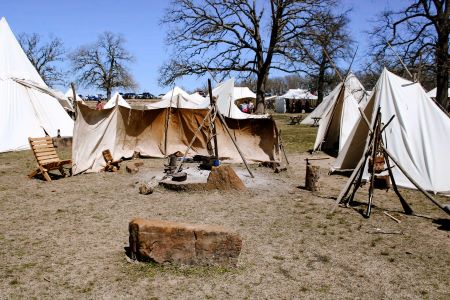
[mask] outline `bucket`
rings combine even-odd
[[[216,167],[220,166],[220,160],[219,159],[215,159],[213,162],[213,166]]]

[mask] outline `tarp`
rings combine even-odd
[[[51,136],[56,136],[59,129],[62,136],[72,136],[73,128],[73,121],[65,111],[58,101],[57,92],[49,89],[27,57],[11,30],[5,18],[1,18],[0,23],[0,103],[2,108],[0,112],[0,152],[29,149],[28,137],[44,137],[46,132]]]
[[[307,125],[313,125],[314,121],[313,118],[321,118],[327,112],[337,99],[337,97],[342,87],[342,83],[339,83],[323,100],[300,124]],[[358,103],[362,104],[366,102],[368,98],[369,92],[366,92],[362,84],[351,71],[346,78],[345,83],[346,87],[350,92]]]
[[[123,107],[130,108],[132,108],[131,107],[127,101],[117,92],[115,93],[114,93],[104,106],[104,109],[111,108],[115,106],[116,105],[116,101],[118,101],[118,105]]]
[[[190,95],[179,87],[175,87],[169,91],[162,97],[160,101],[153,103],[148,104],[144,107],[147,109],[155,109],[172,107],[173,108],[201,109],[207,108],[209,104],[209,101],[199,95],[198,96],[194,95]]]
[[[450,119],[433,101],[426,93],[420,83],[415,83],[402,78],[384,69],[367,103],[364,108],[364,112],[370,122],[375,122],[376,110],[380,107],[382,123],[386,124],[392,116],[396,116],[384,132],[383,137],[387,149],[413,179],[424,189],[437,193],[438,192],[450,192],[450,160],[448,149],[450,149]],[[343,148],[332,167],[332,171],[354,169],[363,155],[365,144],[369,134],[367,125],[360,117]],[[396,182],[400,186],[414,189],[414,186],[398,168],[392,168]],[[368,179],[367,167],[363,178]]]
[[[140,155],[151,157],[164,157],[165,124],[167,109],[140,110],[128,109],[120,106],[102,110],[94,110],[82,104],[78,104],[78,116],[75,124],[72,155],[73,165],[73,174],[78,174],[84,172],[98,172],[104,168],[105,162],[102,154],[103,150],[110,149],[114,159],[130,158],[136,150]],[[272,119],[255,119],[239,120],[226,118],[227,123],[240,148],[248,162],[254,162],[279,160],[278,134],[275,123]],[[195,109],[172,109],[169,120],[167,139],[167,155],[178,151],[185,152],[192,138],[208,111]],[[238,163],[242,161],[230,138],[219,121],[216,121],[219,155],[221,160]],[[208,124],[197,134],[197,139],[193,145],[190,155],[199,154],[208,155],[208,148],[210,128]]]

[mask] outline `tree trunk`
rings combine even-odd
[[[261,71],[258,75],[256,90],[256,106],[255,113],[258,114],[264,114],[265,112],[265,87],[268,75],[267,72]]]
[[[449,111],[450,108],[448,102],[448,81],[449,77],[448,72],[449,68],[448,63],[448,45],[449,39],[447,30],[443,29],[442,32],[438,33],[438,42],[436,48],[436,54],[437,72],[436,81],[437,85],[436,100],[441,106]]]
[[[318,100],[317,104],[319,104],[323,101],[324,95],[324,89],[325,73],[326,61],[325,56],[323,56],[319,67],[319,73],[317,87],[318,96]]]
[[[111,98],[112,90],[111,88],[107,88],[106,91],[107,95],[106,96],[108,100]]]

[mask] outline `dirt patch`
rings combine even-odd
[[[0,154],[0,278],[0,294],[5,298],[180,298],[184,299],[215,298],[448,298],[450,294],[450,236],[448,216],[431,204],[426,198],[416,191],[402,189],[401,192],[416,212],[427,217],[410,217],[402,214],[400,204],[393,192],[376,191],[374,201],[375,206],[370,219],[364,219],[358,210],[364,210],[367,199],[367,187],[360,189],[355,198],[360,204],[352,208],[339,208],[333,215],[329,213],[340,190],[346,181],[346,177],[326,174],[332,159],[314,162],[321,166],[321,190],[313,193],[303,190],[306,154],[290,154],[288,171],[276,174],[270,169],[253,165],[254,180],[241,165],[232,165],[237,174],[247,187],[247,191],[172,192],[156,186],[153,195],[139,195],[138,188],[142,182],[156,181],[161,176],[165,160],[145,159],[137,174],[128,174],[123,167],[116,173],[87,174],[46,182],[36,179],[30,180],[26,176],[36,165],[30,151]],[[124,248],[128,246],[128,222],[136,217],[225,226],[239,233],[244,241],[237,268],[179,267],[128,262]],[[402,222],[397,223],[385,215],[385,210]],[[449,202],[448,198],[438,197],[441,202]],[[376,233],[381,230],[392,234]]]

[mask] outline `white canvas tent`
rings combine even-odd
[[[312,112],[300,123],[306,125],[313,125],[314,121],[313,118],[322,118],[326,112],[328,112],[336,100],[340,90],[342,86],[342,82],[334,88]],[[350,92],[358,103],[362,104],[366,102],[368,98],[369,92],[366,92],[362,84],[351,71],[346,78],[345,83],[346,87]]]
[[[201,98],[195,95],[190,95],[182,89],[178,87],[175,87],[169,91],[162,97],[160,101],[154,103],[148,104],[144,107],[147,109],[155,109],[172,107],[173,108],[201,109],[204,109],[208,107],[209,103],[205,98]]]
[[[245,113],[240,110],[235,103],[234,92],[234,77],[224,82],[220,83],[214,88],[212,92],[213,96],[217,98],[216,103],[217,101],[217,107],[221,114],[227,117],[235,119],[250,119],[267,118],[269,115],[254,115]]]
[[[450,191],[450,160],[448,154],[450,147],[450,119],[444,112],[439,109],[420,84],[403,79],[384,69],[368,101],[363,109],[369,121],[373,123],[379,106],[383,123],[386,124],[391,117],[395,115],[394,119],[383,133],[385,147],[402,166],[411,178],[417,182],[422,188],[436,193]],[[332,167],[332,171],[354,169],[363,155],[365,144],[368,137],[368,126],[360,116],[347,141]],[[409,188],[415,187],[398,168],[394,167],[392,171],[398,185]],[[363,178],[368,179],[367,168]]]
[[[356,77],[350,73],[347,77],[344,83],[340,83],[326,98],[323,102],[325,107],[317,107],[323,112],[320,116],[319,126],[313,150],[323,150],[340,151],[343,147],[360,115],[359,108],[359,99],[363,105],[366,103],[367,99],[364,89]]]
[[[303,89],[289,89],[288,92],[279,97],[286,99],[303,100],[317,100],[317,96],[312,94],[308,91]]]
[[[73,96],[73,92],[71,88],[69,88],[64,95],[68,100],[72,101]],[[84,100],[78,95],[76,95],[76,101],[80,101],[81,103],[85,104]]]
[[[115,93],[114,93],[104,106],[104,109],[106,109],[114,107],[116,105],[116,101],[118,101],[118,105],[123,107],[130,108],[132,108],[131,107],[127,101],[117,92]]]
[[[247,87],[234,87],[233,92],[233,100],[235,101],[244,99],[255,100],[256,98],[256,94],[253,92]]]
[[[29,149],[28,137],[44,137],[47,133],[51,136],[56,136],[59,129],[62,136],[72,136],[74,122],[65,111],[58,101],[58,93],[49,89],[27,57],[11,30],[5,18],[1,18],[0,23],[0,101],[2,109],[0,111],[0,152]]]

